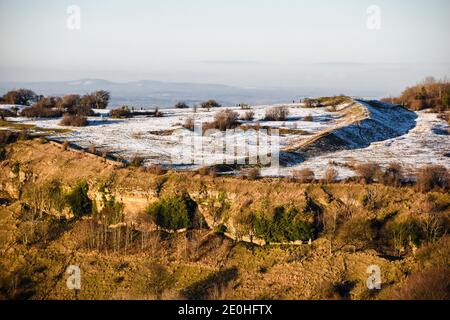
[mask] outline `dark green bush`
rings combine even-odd
[[[190,197],[187,193],[183,193],[182,195],[170,198],[163,199],[149,206],[146,211],[157,225],[162,228],[172,230],[177,230],[192,227],[197,207],[197,204]]]
[[[278,207],[274,209],[273,216],[271,219],[261,215],[255,217],[254,227],[256,235],[262,238],[268,242],[278,242],[295,241],[300,240],[305,241],[314,237],[314,228],[313,224],[305,220],[299,212],[294,208],[287,210],[283,207]]]
[[[92,202],[88,195],[88,190],[89,188],[87,182],[83,181],[77,184],[71,191],[71,192],[66,195],[66,202],[71,209],[76,218],[80,218],[91,213],[92,211]]]

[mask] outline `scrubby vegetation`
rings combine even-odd
[[[386,102],[399,104],[405,106],[413,111],[417,111],[427,109],[431,109],[435,112],[441,112],[450,110],[450,83],[444,79],[439,81],[431,77],[427,77],[423,82],[404,90],[400,97],[396,98],[387,98],[382,100]]]
[[[144,158],[138,155],[134,155],[129,162],[129,164],[131,167],[135,167],[138,168],[142,166],[144,162]]]
[[[450,189],[450,175],[448,171],[445,167],[441,166],[436,166],[432,165],[434,166],[429,166],[421,168],[418,172],[417,179],[417,186],[420,191],[425,192],[434,190],[438,190],[449,191]]]
[[[178,196],[163,199],[149,206],[146,211],[147,213],[155,224],[164,229],[171,230],[177,230],[185,228],[189,228],[193,226],[194,219],[197,207],[197,205],[186,192]]]
[[[51,97],[41,98],[37,103],[30,107],[23,109],[21,113],[21,116],[32,118],[54,118],[62,116],[62,110],[57,108],[58,99]]]
[[[305,219],[305,217],[294,208],[287,209],[283,207],[276,207],[273,212],[271,218],[261,214],[255,215],[254,226],[255,234],[268,242],[278,242],[295,241],[299,240],[306,241],[313,238],[315,230],[313,224]]]
[[[265,116],[265,120],[268,121],[285,121],[289,115],[289,111],[288,107],[284,106],[277,106],[275,107],[269,108],[266,112]]]
[[[176,103],[174,107],[177,109],[185,109],[189,108],[189,105],[187,103],[183,102],[179,102],[177,103]]]
[[[310,114],[304,117],[304,121],[309,122],[313,122],[314,120],[313,116]]]
[[[363,163],[365,164],[361,164],[356,167],[356,171],[362,180],[366,183],[373,183],[379,175],[381,170],[380,166],[378,164],[374,163]]]
[[[110,113],[111,118],[120,119],[126,118],[130,118],[132,117],[132,113],[129,107],[127,106],[122,106],[122,107],[115,109],[111,110]]]
[[[329,166],[325,171],[323,179],[325,183],[335,183],[337,180],[339,175],[337,170],[331,166]]]
[[[5,120],[6,117],[13,117],[17,116],[17,114],[10,110],[6,110],[0,109],[0,120]]]
[[[208,100],[201,103],[201,108],[205,109],[218,108],[222,106],[217,102],[218,101],[213,100]]]
[[[310,183],[314,181],[315,180],[315,176],[314,172],[310,169],[309,168],[305,168],[305,169],[293,171],[293,178],[297,181],[303,183]]]
[[[241,120],[246,121],[253,121],[254,119],[255,113],[252,111],[246,111],[240,118]]]
[[[59,125],[66,126],[80,127],[87,126],[88,124],[88,122],[87,117],[81,115],[77,115],[65,114],[62,119]]]
[[[183,125],[184,128],[190,130],[190,131],[194,131],[195,123],[194,119],[191,117],[187,117]]]
[[[214,121],[206,124],[204,124],[203,129],[205,131],[209,129],[216,129],[221,131],[225,131],[229,129],[233,129],[237,127],[239,124],[238,120],[240,115],[236,112],[229,109],[225,109],[220,111],[216,113],[214,117]]]
[[[33,118],[56,118],[60,117],[64,114],[68,114],[74,116],[86,116],[93,115],[93,109],[105,109],[109,102],[110,96],[109,92],[101,90],[83,96],[72,94],[61,97],[45,97],[36,95],[34,92],[21,89],[21,90],[9,92],[5,95],[6,99],[5,101],[16,102],[16,104],[29,105],[34,101],[33,105],[22,110],[21,116]]]

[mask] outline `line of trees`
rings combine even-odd
[[[414,111],[418,111],[426,109],[431,109],[435,112],[444,112],[450,110],[450,83],[447,79],[441,80],[437,80],[432,77],[428,77],[420,83],[414,86],[406,88],[399,97],[382,99],[382,101],[402,105]]]
[[[26,109],[25,107],[19,115],[32,118],[42,117],[45,118],[51,118],[60,117],[64,114],[83,116],[85,117],[93,114],[93,109],[106,109],[110,100],[110,93],[107,91],[101,90],[83,95],[73,94],[66,95],[62,97],[58,97],[50,96],[46,97],[37,94],[33,91],[28,89],[20,89],[9,91],[0,98],[0,104],[10,104],[28,106]]]

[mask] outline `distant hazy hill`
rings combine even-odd
[[[100,79],[80,79],[82,80],[55,82],[28,82],[0,83],[0,94],[12,89],[23,88],[33,89],[36,93],[46,95],[62,95],[72,93],[83,94],[92,91],[101,89],[110,91],[112,95],[111,106],[126,104],[139,107],[171,107],[178,101],[182,100],[192,104],[209,99],[215,99],[226,105],[233,105],[239,103],[260,104],[282,102],[292,102],[293,99],[300,99],[302,93],[291,90],[269,89],[250,89],[221,85],[211,84],[177,83],[164,82],[147,80],[131,82],[121,83],[112,82]]]

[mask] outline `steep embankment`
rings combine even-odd
[[[343,150],[365,148],[374,142],[386,140],[406,134],[408,131],[415,127],[417,116],[415,113],[397,105],[393,105],[376,101],[371,101],[355,100],[355,104],[341,111],[343,114],[343,120],[335,127],[324,132],[320,132],[309,139],[298,144],[290,146],[282,151],[286,154],[291,154],[290,158],[292,159],[292,152],[304,159],[323,154]]]

